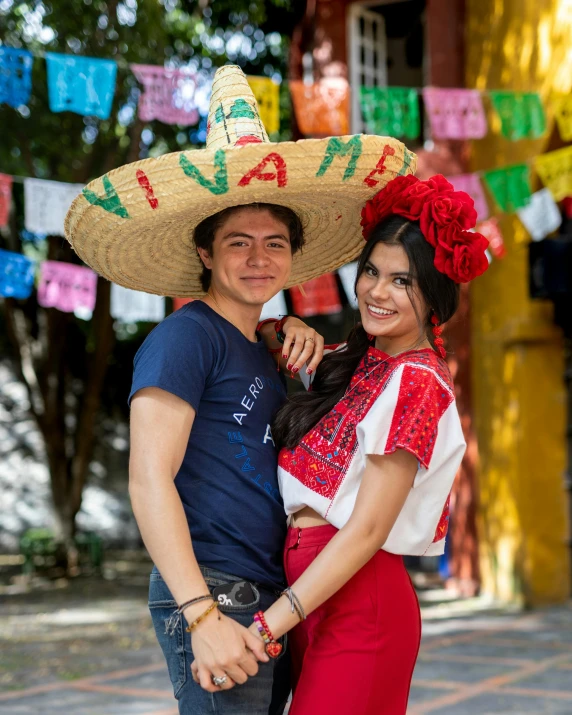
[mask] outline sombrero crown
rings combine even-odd
[[[366,201],[396,176],[414,173],[417,159],[400,141],[386,137],[360,135],[301,140],[297,142],[270,143],[259,114],[256,100],[240,67],[228,65],[217,70],[213,81],[205,149],[177,152],[124,165],[91,182],[74,201],[65,220],[66,237],[82,260],[103,276],[122,286],[161,295],[198,297],[203,294],[200,281],[202,267],[193,243],[193,230],[205,218],[231,206],[260,202],[284,205],[298,213],[304,227],[306,244],[302,253],[295,255],[288,287],[304,282],[353,260],[362,248],[360,213]]]

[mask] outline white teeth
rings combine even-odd
[[[396,311],[391,311],[380,308],[370,305],[368,305],[368,308],[373,312],[380,315],[391,315],[395,314]]]

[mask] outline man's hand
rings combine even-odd
[[[287,360],[287,369],[296,374],[308,362],[306,371],[309,376],[315,371],[322,359],[324,350],[324,340],[322,336],[296,317],[288,317],[283,326],[285,337],[282,353],[282,358]]]
[[[210,692],[230,689],[236,684],[244,684],[249,677],[258,674],[258,662],[268,662],[269,657],[266,653],[262,639],[232,619],[220,613],[220,621],[215,614],[210,615],[192,631],[191,637],[193,654],[195,659],[191,665],[192,677],[204,689]],[[213,684],[211,676],[222,677],[226,674],[228,678],[226,683],[220,687]],[[188,614],[186,619],[192,621],[192,617]]]

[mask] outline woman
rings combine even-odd
[[[278,414],[272,431],[280,450],[279,479],[286,510],[292,516],[285,551],[285,568],[290,589],[263,614],[257,614],[252,630],[265,640],[270,656],[281,649],[276,639],[292,629],[290,639],[294,669],[294,696],[289,715],[401,715],[406,712],[409,689],[420,640],[419,606],[401,556],[443,554],[447,527],[449,493],[465,449],[451,375],[446,364],[440,325],[452,318],[458,306],[459,285],[486,271],[486,238],[468,231],[477,220],[472,200],[439,176],[423,182],[410,176],[395,178],[366,205],[361,216],[366,242],[358,263],[356,286],[361,322],[343,345],[326,356],[318,368],[311,393],[294,395]]]

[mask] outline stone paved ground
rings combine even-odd
[[[78,579],[70,585],[62,582],[54,588],[22,594],[17,587],[5,588],[0,611],[0,711],[3,715],[140,715],[176,715],[169,683],[146,611],[146,564],[118,560],[105,571],[108,580]],[[572,605],[526,613],[495,609],[478,599],[461,602],[443,600],[439,592],[420,593],[423,601],[424,638],[413,682],[408,715],[435,713],[442,715],[503,715],[509,713],[572,714]],[[332,715],[360,715],[352,712]]]

